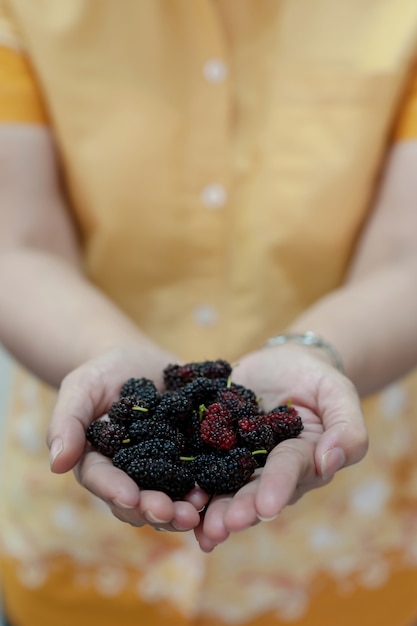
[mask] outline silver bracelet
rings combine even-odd
[[[328,354],[330,356],[334,366],[342,373],[344,373],[343,363],[339,354],[335,348],[321,337],[311,331],[302,334],[294,333],[282,334],[268,339],[262,347],[275,347],[289,342],[293,342],[301,345],[324,349]]]

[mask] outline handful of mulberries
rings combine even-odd
[[[111,405],[107,417],[91,423],[86,434],[87,439],[97,451],[111,458],[114,465],[127,473],[141,489],[163,491],[174,500],[182,499],[196,484],[211,495],[235,492],[248,482],[256,469],[263,466],[270,451],[282,441],[299,436],[303,428],[302,420],[296,410],[289,405],[279,406],[268,413],[263,412],[254,391],[231,381],[232,367],[226,360],[167,365],[164,371],[165,392],[159,392],[151,380],[144,378],[127,380],[121,388],[119,400]]]

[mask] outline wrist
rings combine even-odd
[[[334,346],[320,335],[318,335],[312,331],[308,331],[303,333],[290,332],[281,334],[273,337],[268,338],[262,347],[276,347],[290,343],[311,348],[316,349],[322,353],[325,353],[332,365],[342,373],[345,371],[342,360],[340,355]]]

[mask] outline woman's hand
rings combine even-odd
[[[69,374],[62,383],[48,432],[47,440],[51,455],[51,470],[57,473],[63,473],[73,469],[79,483],[107,503],[117,518],[135,526],[150,525],[160,529],[179,531],[189,530],[197,526],[200,520],[198,511],[207,503],[207,497],[197,488],[187,496],[187,501],[174,502],[164,493],[156,491],[141,491],[132,479],[121,470],[114,467],[111,460],[95,451],[86,442],[86,430],[91,422],[105,414],[113,401],[118,399],[121,386],[130,377],[146,377],[152,379],[158,387],[162,387],[162,370],[170,362],[178,362],[176,358],[161,350],[148,347],[142,350],[116,349],[86,363]]]
[[[366,454],[368,442],[359,397],[352,383],[328,362],[320,350],[290,344],[273,348],[266,348],[243,357],[233,371],[233,380],[252,389],[262,401],[265,411],[289,402],[299,411],[305,428],[299,437],[281,442],[269,455],[265,467],[257,472],[253,480],[235,494],[215,497],[209,504],[200,524],[194,531],[203,551],[210,551],[219,543],[225,541],[231,532],[244,530],[262,520],[267,521],[275,518],[286,505],[294,503],[306,492],[329,483],[335,472],[341,468],[357,462]]]

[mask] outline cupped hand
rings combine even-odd
[[[215,497],[211,500],[199,525],[194,531],[201,548],[205,551],[211,551],[217,544],[226,540],[230,533],[243,530],[260,522],[274,519],[286,505],[294,503],[305,493],[328,483],[337,470],[360,461],[367,452],[368,440],[359,397],[353,384],[327,361],[326,357],[318,350],[291,344],[273,348],[266,348],[242,357],[233,372],[233,380],[254,390],[261,401],[263,409],[268,411],[277,406],[290,402],[298,411],[305,427],[299,437],[282,442],[271,451],[264,468],[256,472],[252,480],[235,494]]]
[[[198,489],[193,490],[184,501],[174,502],[163,492],[141,490],[123,471],[113,466],[112,460],[96,452],[86,442],[86,430],[92,421],[106,414],[112,402],[118,399],[121,386],[130,377],[148,377],[161,389],[163,368],[170,362],[179,362],[174,356],[161,350],[148,348],[143,350],[114,349],[82,365],[70,373],[62,382],[48,431],[47,441],[50,451],[52,472],[61,473],[73,470],[80,484],[107,503],[117,518],[135,526],[150,525],[159,529],[178,531],[192,530],[200,521],[199,512],[207,502],[207,496]]]

